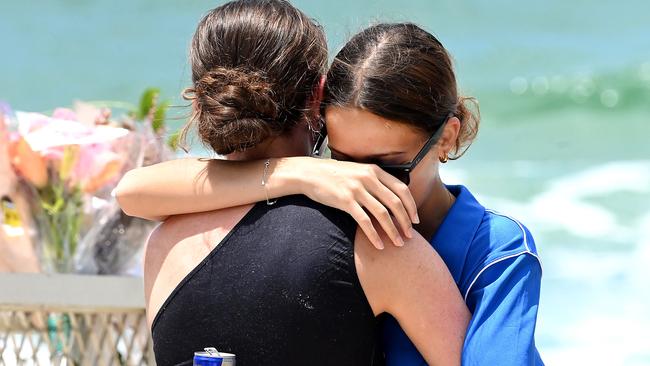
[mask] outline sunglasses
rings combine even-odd
[[[453,115],[448,115],[436,132],[428,139],[412,161],[404,164],[377,164],[381,169],[407,185],[410,183],[410,172],[413,171],[439,139],[448,119]],[[313,155],[318,156],[322,155],[324,149],[323,144],[327,136],[327,131],[324,123],[323,124],[313,150]]]
[[[386,164],[377,164],[381,169],[401,181],[407,185],[410,183],[410,174],[423,159],[439,139],[449,117],[448,116],[435,133],[428,139],[412,161],[404,164],[392,164],[394,165]]]

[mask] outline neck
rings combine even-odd
[[[300,128],[294,128],[291,132],[275,137],[270,138],[254,147],[241,152],[235,152],[227,155],[227,160],[236,160],[240,161],[297,156],[305,156],[310,154],[311,145],[308,138],[302,137],[302,132]]]
[[[421,220],[420,224],[415,226],[415,229],[425,238],[430,241],[442,222],[455,201],[455,197],[448,190],[439,177],[435,181],[434,185],[426,199],[418,208],[418,214]]]

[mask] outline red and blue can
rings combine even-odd
[[[193,362],[193,366],[235,366],[235,356],[234,354],[218,352],[215,348],[209,347],[211,348],[205,348],[205,351],[201,352],[195,352]]]

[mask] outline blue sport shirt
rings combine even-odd
[[[467,304],[472,315],[467,332],[462,354],[462,365],[498,365],[503,366],[544,365],[534,343],[534,336],[540,293],[542,268],[533,239],[527,228],[514,219],[484,208],[464,186],[447,186],[456,197],[456,201],[433,237],[432,244],[447,265]],[[393,317],[385,316],[382,326],[382,341],[388,366],[425,365],[427,364]]]

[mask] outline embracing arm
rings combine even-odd
[[[383,251],[376,251],[363,244],[368,239],[358,231],[355,243],[355,259],[360,280],[365,293],[376,315],[386,312],[392,314],[429,365],[460,365],[461,355],[465,334],[471,315],[448,269],[440,257],[426,240],[417,234],[402,248],[391,247]]]
[[[172,215],[201,212],[249,204],[266,199],[265,192],[261,184],[263,162],[257,161],[231,161],[212,159],[187,158],[167,161],[153,165],[132,170],[126,173],[116,188],[115,193],[120,206],[126,214],[153,220],[160,220]],[[274,174],[273,180],[269,179],[269,193],[273,192],[277,197],[299,193],[295,184],[289,184],[281,174]]]
[[[120,205],[126,214],[153,220],[164,220],[167,216],[208,211],[248,204],[265,200],[279,197],[296,194],[304,194],[318,202],[347,212],[354,218],[376,247],[383,248],[383,243],[370,219],[370,215],[375,217],[392,242],[399,246],[404,241],[396,227],[400,226],[405,236],[410,237],[411,222],[418,222],[416,206],[407,186],[374,165],[305,157],[271,158],[266,183],[266,192],[261,183],[266,160],[240,161],[189,158],[173,160],[129,171],[118,184],[115,193]],[[397,222],[393,222],[391,213]]]

